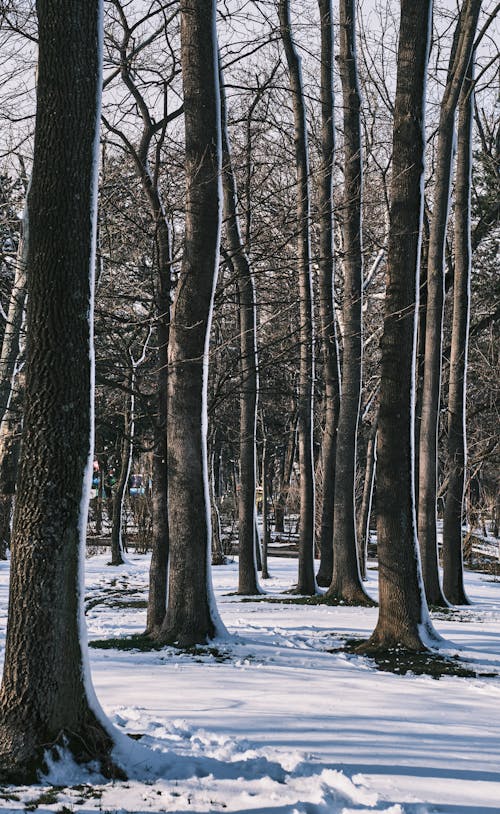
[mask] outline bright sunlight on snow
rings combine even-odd
[[[500,582],[485,574],[467,573],[467,585],[473,606],[432,615],[438,631],[450,643],[447,654],[459,654],[465,665],[478,675],[472,678],[401,675],[379,671],[371,660],[337,650],[348,637],[367,637],[375,625],[377,609],[290,604],[290,595],[282,595],[283,603],[261,599],[246,601],[232,594],[237,583],[237,563],[214,568],[214,582],[221,615],[231,637],[187,653],[170,648],[148,651],[102,647],[103,640],[129,636],[144,631],[148,557],[132,555],[130,564],[117,568],[106,567],[106,554],[87,559],[86,599],[89,640],[100,640],[101,648],[89,650],[96,694],[118,731],[133,737],[119,737],[118,760],[126,766],[130,781],[110,783],[64,761],[52,761],[48,781],[35,787],[1,789],[0,807],[3,811],[74,812],[251,812],[255,814],[346,814],[378,810],[391,814],[490,814],[500,811],[500,728]],[[264,587],[273,597],[290,588],[296,578],[296,561],[273,557],[270,562],[272,577]],[[6,622],[8,562],[0,564],[2,638]],[[376,597],[376,571],[369,570],[368,591]]]

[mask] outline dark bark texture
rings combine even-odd
[[[473,97],[473,65],[472,60],[463,86],[459,103],[459,115],[457,141],[457,157],[454,234],[455,260],[452,333],[448,406],[448,455],[449,477],[444,516],[443,533],[443,586],[446,597],[455,604],[469,604],[464,587],[462,553],[462,521],[466,466],[466,440],[465,407],[467,358],[470,299],[471,251],[470,195],[471,191]]]
[[[159,635],[160,641],[189,645],[212,638],[215,632],[215,624],[211,614],[209,592],[210,513],[206,445],[206,358],[213,294],[217,268],[220,221],[219,181],[220,167],[220,113],[214,0],[207,2],[184,0],[181,4],[181,54],[184,96],[186,157],[186,213],[184,254],[171,323],[169,347],[168,420],[168,501],[170,534],[168,603],[166,616]]]
[[[314,569],[314,472],[313,449],[313,392],[314,370],[313,293],[312,289],[309,226],[310,211],[307,130],[300,61],[292,36],[289,0],[280,0],[278,8],[281,34],[288,67],[294,116],[294,135],[296,170],[296,200],[298,251],[297,267],[299,288],[300,322],[299,336],[300,346],[300,363],[298,397],[298,437],[300,481],[299,560],[297,593],[311,595],[316,592]]]
[[[38,0],[39,58],[34,163],[29,201],[30,237],[28,253],[28,275],[26,409],[13,537],[9,613],[4,675],[0,699],[0,776],[18,782],[32,782],[43,765],[44,751],[65,741],[78,761],[100,759],[109,771],[110,739],[90,707],[85,684],[79,625],[82,613],[79,574],[84,544],[86,512],[81,502],[90,476],[91,392],[91,336],[89,320],[92,299],[91,274],[95,238],[96,144],[100,87],[100,2],[73,3],[66,0]]]
[[[373,604],[365,592],[360,578],[356,536],[354,483],[356,463],[356,440],[361,390],[362,358],[362,292],[363,272],[361,232],[362,169],[360,107],[361,105],[356,54],[355,0],[340,0],[340,53],[339,60],[342,85],[344,117],[344,197],[342,214],[344,269],[342,392],[338,427],[335,472],[333,549],[334,553],[333,575],[327,596],[352,604]]]
[[[464,0],[457,24],[440,113],[436,166],[436,183],[430,229],[427,275],[427,295],[423,384],[422,391],[422,417],[420,430],[418,523],[418,532],[424,582],[427,599],[430,604],[443,605],[447,604],[441,590],[439,580],[437,550],[437,499],[438,433],[440,394],[445,273],[444,268],[446,231],[448,218],[456,108],[460,91],[471,55],[480,7],[482,0]]]
[[[333,211],[333,171],[335,146],[334,129],[333,62],[333,17],[331,0],[319,0],[321,23],[321,134],[322,163],[318,194],[320,214],[319,298],[323,360],[324,396],[324,422],[321,453],[322,457],[323,482],[319,537],[320,565],[316,578],[318,585],[328,587],[331,582],[333,570],[333,536],[335,469],[337,432],[340,404],[340,376],[334,302]]]
[[[390,195],[390,229],[387,261],[384,329],[381,341],[381,374],[379,428],[377,451],[377,517],[379,572],[379,616],[376,628],[365,648],[382,650],[399,646],[413,650],[424,649],[419,625],[427,622],[427,611],[421,581],[416,531],[413,479],[413,406],[415,339],[415,313],[422,218],[422,178],[424,170],[424,130],[425,88],[430,32],[430,0],[402,0],[393,137],[393,165]]]

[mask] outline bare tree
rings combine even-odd
[[[333,547],[334,557],[332,580],[327,593],[328,598],[354,604],[373,604],[362,587],[359,569],[356,535],[354,486],[356,459],[356,441],[361,391],[362,356],[362,293],[363,277],[361,208],[362,200],[362,170],[360,109],[361,103],[357,68],[355,4],[354,0],[340,0],[340,51],[339,60],[343,94],[344,124],[344,196],[342,212],[343,258],[344,275],[343,324],[342,395],[339,415],[335,470]]]
[[[439,582],[437,554],[437,452],[441,373],[445,265],[445,244],[451,184],[451,169],[455,128],[455,115],[460,91],[471,56],[481,0],[464,0],[456,27],[445,89],[440,109],[436,166],[436,179],[433,208],[430,225],[427,273],[427,297],[425,331],[424,372],[422,391],[422,415],[420,429],[418,521],[418,532],[425,589],[428,602],[437,605],[446,604]]]
[[[296,173],[296,203],[298,246],[298,259],[297,264],[300,305],[300,366],[298,396],[298,435],[300,479],[299,562],[297,593],[313,595],[316,591],[314,568],[314,482],[313,443],[313,396],[314,362],[313,302],[309,224],[310,212],[307,130],[300,61],[292,35],[289,0],[280,0],[278,7],[280,29],[288,67],[293,106]]]
[[[459,100],[459,115],[457,139],[457,156],[454,233],[455,262],[453,288],[453,314],[448,409],[448,455],[449,477],[444,516],[443,535],[443,586],[447,599],[455,604],[468,604],[463,581],[462,544],[462,519],[466,469],[466,444],[465,403],[470,297],[471,251],[471,206],[472,130],[474,99],[473,86],[473,59],[472,55]]]
[[[393,162],[390,196],[390,222],[386,277],[384,332],[381,341],[381,376],[378,444],[377,513],[379,576],[379,615],[376,628],[363,649],[370,651],[399,647],[415,650],[424,649],[428,638],[433,632],[422,587],[416,531],[413,473],[413,446],[414,374],[417,285],[422,225],[422,181],[424,170],[424,149],[425,89],[430,37],[430,0],[402,0],[397,66],[397,83],[394,109]]]
[[[9,611],[5,663],[0,702],[0,774],[3,781],[33,782],[44,765],[44,749],[66,746],[78,762],[99,760],[105,772],[111,771],[110,753],[112,744],[101,712],[92,696],[83,635],[83,600],[80,577],[85,543],[87,505],[92,467],[92,310],[97,178],[97,154],[101,78],[102,8],[98,0],[77,4],[63,0],[38,0],[39,46],[38,98],[32,183],[28,201],[30,230],[27,264],[28,274],[26,409],[13,538]]]
[[[181,0],[181,56],[184,96],[186,159],[186,203],[185,242],[181,273],[172,315],[169,345],[168,424],[169,519],[170,523],[169,582],[167,613],[157,638],[163,642],[176,642],[182,645],[204,642],[215,635],[214,611],[211,602],[210,563],[211,531],[207,463],[207,383],[208,345],[214,288],[217,270],[220,223],[219,179],[221,168],[220,109],[215,18],[215,0]]]
[[[235,272],[238,295],[240,343],[240,464],[239,523],[238,529],[239,537],[239,579],[238,592],[246,595],[259,594],[256,564],[256,533],[255,510],[256,458],[255,442],[256,438],[258,383],[258,373],[256,331],[256,299],[254,282],[249,260],[241,236],[237,203],[237,188],[232,166],[227,126],[227,115],[221,68],[222,159],[223,209],[230,262]]]
[[[331,0],[319,0],[321,23],[321,137],[322,159],[319,186],[320,229],[319,286],[319,297],[323,359],[324,397],[324,422],[321,451],[323,475],[319,544],[321,560],[316,579],[319,586],[329,587],[333,571],[333,532],[335,467],[338,423],[340,403],[340,375],[334,302],[335,274],[333,248],[333,177],[335,145],[333,80],[333,17]]]

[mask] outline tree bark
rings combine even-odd
[[[211,533],[206,444],[208,348],[213,296],[217,271],[220,222],[219,178],[221,166],[220,112],[216,38],[215,33],[215,0],[208,2],[181,0],[181,55],[184,96],[186,160],[186,203],[185,244],[180,278],[171,323],[169,349],[168,418],[168,453],[170,550],[169,557],[169,586],[167,611],[159,636],[160,641],[188,645],[204,642],[215,635],[215,621],[212,610],[209,564]]]
[[[361,577],[366,580],[367,551],[370,535],[370,520],[376,468],[376,443],[378,428],[378,409],[377,409],[370,432],[367,449],[365,474],[363,488],[362,500],[359,514],[359,518],[357,534],[358,544],[358,551],[360,566]]]
[[[16,370],[16,365],[20,352],[20,341],[23,318],[25,308],[26,290],[26,271],[27,251],[29,239],[29,229],[27,208],[25,208],[23,219],[22,234],[17,253],[14,280],[10,296],[6,323],[0,357],[0,424],[2,423],[8,408],[13,389]]]
[[[298,435],[300,482],[299,558],[297,594],[315,595],[316,585],[314,571],[314,471],[313,448],[313,398],[314,364],[313,299],[311,272],[309,223],[310,213],[307,131],[301,72],[301,62],[293,41],[290,17],[289,0],[280,0],[278,8],[281,35],[288,67],[294,115],[294,134],[296,169],[296,202],[298,245],[298,272],[300,307],[300,364],[298,394]]]
[[[21,439],[24,392],[24,373],[15,374],[15,382],[13,390],[10,395],[7,409],[0,424],[0,560],[7,560],[7,550],[10,546],[11,532],[11,524],[14,500]]]
[[[438,136],[434,206],[431,218],[427,274],[427,298],[423,388],[422,393],[422,417],[420,431],[419,473],[418,532],[425,589],[428,603],[436,605],[447,605],[441,590],[438,570],[436,505],[437,499],[438,434],[440,395],[444,298],[444,269],[446,233],[450,197],[455,115],[459,94],[470,59],[481,4],[481,0],[464,0],[456,27],[445,89],[441,105]]]
[[[361,390],[362,360],[362,290],[363,280],[361,208],[362,200],[362,168],[360,108],[361,104],[356,54],[355,0],[340,0],[340,52],[339,59],[343,96],[344,120],[344,174],[343,241],[344,267],[342,393],[338,423],[334,500],[333,554],[334,558],[332,580],[327,593],[328,598],[352,604],[373,604],[363,588],[360,576],[356,537],[355,500],[356,440]]]
[[[322,118],[321,135],[322,163],[319,187],[320,233],[319,284],[319,297],[325,393],[324,398],[324,423],[322,441],[323,492],[321,508],[319,542],[320,554],[320,566],[316,577],[317,585],[327,587],[331,584],[333,569],[333,537],[335,469],[337,433],[340,403],[340,376],[334,303],[333,206],[333,172],[335,148],[333,77],[333,17],[331,0],[318,0],[321,19],[321,100]]]
[[[125,547],[123,537],[123,523],[124,505],[131,467],[133,451],[133,442],[135,419],[135,379],[133,365],[129,374],[127,402],[124,415],[124,426],[121,447],[121,462],[120,471],[113,496],[111,543],[111,560],[109,565],[118,566],[125,563]]]
[[[80,573],[83,566],[88,498],[92,468],[92,332],[91,327],[97,188],[97,154],[101,81],[102,7],[97,0],[77,4],[61,0],[37,0],[39,48],[36,126],[32,181],[28,200],[29,218],[26,395],[26,407],[12,547],[9,613],[4,671],[0,702],[0,775],[3,782],[31,783],[44,766],[46,749],[66,745],[77,761],[99,760],[109,774],[111,741],[94,698],[91,702],[91,680],[83,648],[83,600]]]
[[[236,273],[239,311],[240,357],[240,391],[239,395],[240,417],[240,489],[238,506],[239,522],[239,536],[238,559],[239,573],[238,594],[255,595],[260,593],[257,576],[256,559],[255,509],[256,459],[255,451],[258,391],[258,373],[256,331],[256,299],[254,282],[249,260],[242,241],[237,206],[237,189],[232,167],[227,125],[226,106],[222,83],[223,77],[220,71],[221,91],[223,211],[231,263]]]
[[[472,129],[474,103],[473,84],[473,55],[459,99],[459,116],[457,138],[457,157],[454,235],[455,260],[452,332],[448,408],[448,454],[449,478],[444,515],[443,534],[443,586],[446,597],[455,604],[470,604],[464,589],[462,550],[462,522],[466,467],[466,438],[465,407],[470,299],[471,255],[471,201]]]
[[[390,197],[390,225],[387,261],[384,327],[381,343],[381,374],[379,428],[377,451],[377,519],[379,575],[379,615],[377,625],[364,650],[384,650],[395,647],[417,650],[426,649],[424,639],[433,633],[422,585],[416,533],[413,470],[414,429],[413,425],[416,307],[418,301],[417,285],[422,221],[425,129],[425,88],[430,36],[431,0],[402,0],[393,135],[393,164]]]
[[[288,495],[290,487],[296,450],[297,422],[298,418],[295,409],[290,418],[287,441],[281,459],[278,495],[276,500],[275,511],[275,531],[281,533],[285,531],[284,523],[286,511]]]

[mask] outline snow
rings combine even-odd
[[[248,602],[233,594],[237,584],[237,562],[214,568],[214,583],[221,616],[230,636],[188,654],[171,648],[149,652],[90,649],[92,676],[99,701],[118,732],[141,735],[140,741],[121,736],[115,758],[127,768],[130,780],[111,783],[66,759],[51,762],[48,780],[36,787],[0,789],[0,810],[20,813],[30,801],[41,800],[38,811],[109,812],[250,812],[254,814],[340,814],[377,810],[392,814],[490,814],[500,811],[500,731],[499,727],[500,673],[500,582],[485,574],[467,573],[467,587],[474,604],[453,614],[437,614],[432,618],[440,634],[455,646],[447,651],[457,653],[479,673],[497,673],[496,677],[461,678],[400,675],[377,671],[370,660],[343,652],[327,652],[339,646],[344,637],[369,636],[376,623],[377,609],[270,603],[255,598]],[[107,568],[108,554],[86,559],[87,622],[90,640],[123,636],[144,631],[149,557],[131,554],[131,564]],[[296,581],[297,560],[270,557],[271,579],[264,581],[267,592],[277,595]],[[0,627],[4,636],[7,602],[8,563],[0,563]],[[376,571],[369,569],[368,593],[376,597]],[[50,782],[57,786],[53,802],[42,802]]]

